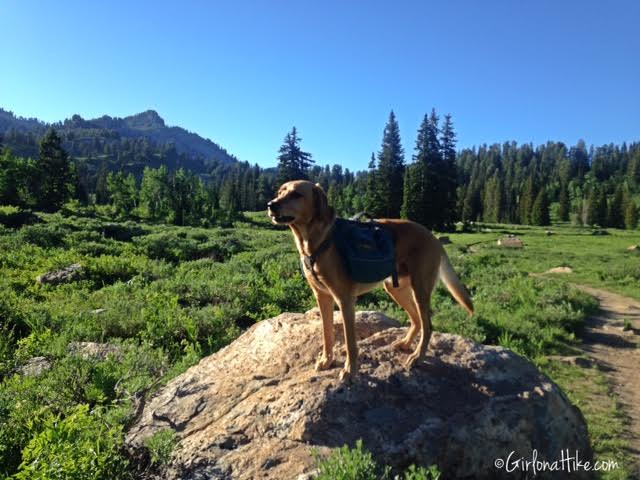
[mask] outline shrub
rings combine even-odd
[[[64,239],[67,232],[59,225],[49,223],[47,224],[39,224],[23,227],[20,231],[20,236],[23,241],[45,248],[64,246]]]
[[[381,472],[370,452],[364,449],[362,440],[357,440],[355,449],[351,449],[346,445],[334,451],[328,458],[317,458],[318,475],[315,480],[379,480],[382,474],[387,479],[389,475],[388,468],[386,472]]]
[[[15,229],[27,224],[32,224],[38,222],[40,219],[29,210],[21,210],[20,208],[12,206],[0,206],[0,224],[6,227]]]
[[[136,236],[144,235],[148,232],[135,222],[127,221],[128,222],[116,223],[105,223],[101,225],[102,235],[106,238],[127,242],[132,240]]]
[[[364,449],[362,440],[357,440],[355,448],[351,449],[346,445],[332,452],[330,456],[323,458],[315,454],[318,471],[317,480],[391,480],[391,467],[387,466],[383,468],[376,463],[370,452]],[[411,466],[405,471],[403,476],[397,475],[393,478],[398,480],[402,479],[407,480],[439,480],[441,474],[437,466],[433,465],[428,468]]]
[[[150,457],[151,465],[158,467],[168,464],[174,449],[177,443],[177,437],[175,431],[169,428],[158,431],[146,440],[145,445],[149,451]]]
[[[33,437],[24,449],[19,470],[15,476],[16,480],[75,480],[101,478],[117,479],[129,477],[127,470],[128,463],[120,451],[123,441],[122,427],[110,425],[105,421],[101,410],[90,411],[88,405],[81,405],[74,408],[71,414],[65,417],[53,416],[46,421],[43,431]]]

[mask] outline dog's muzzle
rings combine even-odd
[[[276,201],[270,201],[267,205],[267,211],[269,216],[274,223],[282,224],[286,224],[292,222],[295,218],[291,216],[284,216],[279,213],[280,204]]]

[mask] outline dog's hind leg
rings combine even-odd
[[[388,294],[393,298],[395,302],[405,310],[409,316],[411,324],[407,333],[404,337],[392,343],[391,347],[395,349],[404,350],[408,350],[416,335],[421,329],[421,320],[413,298],[411,287],[408,285],[401,285],[397,288],[394,288],[391,283],[385,281],[383,285]]]
[[[329,369],[333,363],[334,332],[333,315],[334,302],[333,298],[330,294],[313,290],[319,307],[322,320],[323,334],[323,352],[315,365],[317,371]]]
[[[339,378],[347,381],[357,373],[358,369],[358,354],[357,341],[355,327],[355,297],[350,296],[344,299],[338,299],[338,304],[342,314],[347,357],[344,367],[340,373]]]
[[[434,275],[430,275],[425,279],[422,278],[412,279],[412,283],[413,297],[419,314],[421,327],[420,333],[420,337],[417,348],[409,357],[406,362],[406,367],[410,369],[416,362],[424,357],[426,353],[432,333],[431,312],[430,303],[431,305],[431,296],[437,280],[437,270]]]

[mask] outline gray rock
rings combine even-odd
[[[357,313],[361,369],[359,375],[350,386],[338,382],[339,367],[344,361],[341,323],[334,323],[337,341],[335,368],[317,373],[313,367],[321,348],[321,323],[316,309],[303,314],[287,313],[254,325],[233,343],[176,377],[149,400],[126,436],[126,445],[135,458],[146,459],[145,440],[161,429],[172,428],[180,441],[167,468],[157,474],[164,479],[194,478],[265,479],[310,478],[316,466],[312,450],[324,455],[346,443],[352,446],[360,438],[379,462],[401,469],[413,463],[421,465],[438,464],[445,478],[515,478],[494,466],[496,458],[506,458],[511,451],[529,459],[536,448],[539,458],[555,460],[563,449],[578,450],[583,461],[592,458],[585,421],[579,410],[571,405],[564,393],[532,364],[506,348],[482,345],[456,335],[434,333],[427,358],[408,372],[403,366],[408,354],[390,349],[388,345],[406,332],[398,323],[376,312]],[[572,478],[586,478],[579,471]]]
[[[511,236],[504,237],[497,240],[497,245],[499,246],[511,248],[524,248],[524,242],[520,238],[510,235]]]
[[[116,345],[104,343],[88,342],[71,342],[68,346],[68,351],[72,354],[77,355],[85,359],[105,360],[110,356],[114,356],[116,359],[121,360],[123,355],[122,349]]]
[[[17,370],[21,375],[31,377],[40,375],[51,368],[51,362],[47,358],[42,356],[30,358],[24,365],[20,366]]]
[[[70,282],[78,278],[83,269],[81,265],[76,263],[57,271],[53,271],[42,274],[35,278],[38,284],[48,284],[55,285]]]

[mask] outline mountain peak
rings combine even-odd
[[[165,128],[166,126],[163,118],[153,109],[150,109],[143,112],[127,117],[124,119],[128,126],[133,129],[142,130]]]

